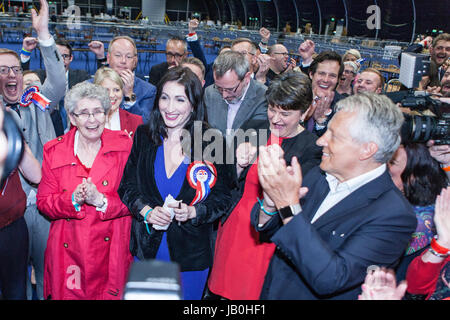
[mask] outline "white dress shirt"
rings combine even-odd
[[[386,168],[386,164],[382,164],[377,168],[356,177],[348,180],[344,182],[340,183],[337,178],[330,174],[326,173],[326,179],[328,183],[330,190],[312,219],[311,223],[313,223],[335,205],[356,190],[366,184],[380,176],[385,172]]]
[[[239,101],[233,104],[229,103],[225,100],[224,100],[227,104],[228,105],[227,122],[227,135],[231,133],[232,126],[237,113],[244,99],[248,89],[250,85],[250,81],[245,89],[243,94]]]

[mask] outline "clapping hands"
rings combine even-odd
[[[82,183],[77,186],[73,194],[75,202],[81,205],[85,203],[92,206],[101,207],[103,204],[103,195],[98,191],[96,186],[92,181],[90,177],[88,178],[83,178]]]

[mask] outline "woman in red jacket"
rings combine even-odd
[[[44,157],[42,167],[42,179],[38,189],[37,200],[38,208],[52,220],[45,256],[44,295],[46,299],[120,299],[122,295],[132,257],[129,250],[131,219],[130,213],[118,196],[117,191],[128,156],[131,149],[132,141],[126,132],[105,129],[106,115],[111,107],[107,90],[91,83],[84,82],[74,86],[65,96],[65,107],[73,127],[67,134],[49,142],[44,147]]]

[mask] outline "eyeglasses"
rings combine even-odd
[[[105,116],[105,111],[103,110],[97,110],[92,113],[86,112],[82,112],[78,114],[74,112],[72,114],[78,118],[83,121],[87,121],[91,115],[97,120],[98,120],[102,121]]]
[[[119,53],[114,53],[113,55],[116,59],[120,59],[121,60],[125,57],[126,60],[132,60],[135,56],[136,58],[136,54],[134,55],[129,54],[125,55],[123,55]]]
[[[61,55],[64,60],[67,60],[71,58],[71,55],[69,54],[63,54]]]
[[[272,54],[277,54],[285,56],[288,56],[290,54],[287,52],[275,52]]]
[[[249,52],[245,50],[241,51],[236,51],[244,55],[248,54],[254,56],[255,54],[256,53]]]
[[[13,70],[14,74],[21,74],[23,70],[20,66],[11,66],[13,67],[5,66],[0,66],[0,74],[3,75],[8,75],[10,72],[10,70]]]
[[[218,86],[215,84],[213,85],[215,89],[216,89],[222,94],[224,93],[222,92],[234,93],[236,92],[238,87],[239,87],[242,82],[244,78],[240,80],[238,84],[235,88],[227,89],[229,88],[222,88]]]
[[[178,58],[180,58],[184,56],[184,53],[182,54],[170,52],[167,52],[165,53],[167,57]]]

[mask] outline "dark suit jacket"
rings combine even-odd
[[[264,85],[251,78],[249,87],[236,115],[232,125],[232,129],[239,129],[247,120],[267,120],[267,101],[265,95],[267,89]],[[220,130],[225,136],[227,127],[227,123],[228,105],[222,97],[218,90],[212,86],[205,88],[204,99],[207,111],[208,122],[212,127]]]
[[[156,206],[163,206],[164,202],[158,190],[155,179],[154,164],[158,147],[149,139],[149,128],[147,124],[138,127],[134,138],[133,145],[118,191],[120,197],[123,202],[130,210],[134,218],[132,224],[130,247],[131,253],[141,259],[154,259],[158,250],[164,231],[157,231],[150,226],[150,235],[147,231],[140,212],[145,205],[149,205],[152,209]],[[167,231],[167,238],[170,255],[172,260],[180,264],[181,271],[203,270],[212,265],[213,251],[211,247],[213,232],[213,223],[231,206],[231,196],[229,188],[226,183],[228,177],[227,166],[219,163],[214,163],[217,173],[217,180],[205,201],[195,204],[197,217],[179,225],[174,219]],[[195,189],[191,187],[186,177],[176,200],[181,200],[189,205],[196,195]],[[203,150],[207,146],[204,141]]]
[[[329,191],[328,184],[322,171],[316,166],[305,177],[303,185],[309,188],[307,195],[301,200],[302,212],[294,217],[290,222],[283,226],[280,218],[277,214],[261,228],[256,227],[258,231],[266,233],[277,246],[276,252],[272,258],[261,294],[261,299],[357,299],[361,285],[365,278],[367,268],[372,265],[393,267],[404,253],[406,247],[416,227],[417,222],[413,209],[393,183],[387,171],[377,178],[359,188],[330,209],[314,223],[310,222]],[[252,214],[252,224],[257,227],[259,212],[259,205],[255,205]]]
[[[203,51],[201,47],[199,39],[195,41],[187,41],[189,48],[192,52],[193,56],[201,60],[205,67],[205,84],[204,86],[205,88],[209,86],[214,83],[213,72],[213,63],[208,64]]]
[[[155,86],[157,86],[158,83],[164,75],[168,70],[168,66],[169,66],[167,62],[162,62],[162,63],[154,65],[151,67],[149,75],[149,82]]]
[[[69,83],[69,89],[70,89],[76,84],[84,81],[90,78],[90,76],[88,72],[84,70],[78,69],[69,69],[69,73],[68,77]],[[46,74],[45,70],[41,69],[34,70],[38,75],[42,84],[44,82],[46,78]],[[22,63],[22,67],[25,71],[29,69],[29,61],[25,63]]]

